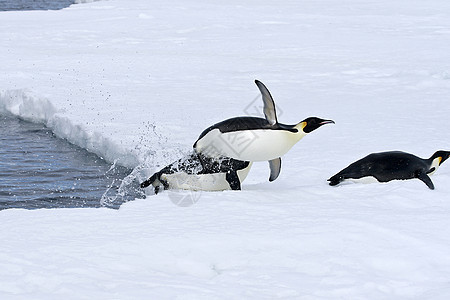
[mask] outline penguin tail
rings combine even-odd
[[[344,177],[341,175],[337,174],[331,177],[326,181],[328,181],[330,186],[335,186],[337,185],[344,180]]]

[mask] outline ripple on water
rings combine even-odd
[[[100,200],[105,192],[111,187],[109,193],[116,193],[123,178],[129,174],[131,170],[118,166],[113,167],[98,156],[57,137],[44,125],[27,122],[11,116],[0,116],[0,209],[13,208],[25,208],[29,209],[42,208],[85,207],[101,207]],[[137,186],[127,187],[127,195],[122,199],[116,201],[112,207],[117,207],[125,201],[144,196]]]

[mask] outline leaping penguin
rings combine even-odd
[[[281,157],[286,153],[299,141],[307,134],[326,124],[335,122],[332,120],[328,120],[315,117],[309,117],[295,125],[288,125],[279,123],[277,119],[275,105],[272,97],[269,91],[261,81],[254,80],[261,93],[264,104],[264,109],[265,119],[256,117],[237,117],[225,120],[209,127],[203,131],[193,146],[196,152],[211,157],[228,157],[242,161],[269,161],[271,172],[269,181],[275,180],[279,175],[281,168]]]
[[[430,189],[434,189],[434,185],[429,176],[433,174],[445,160],[449,159],[450,151],[436,151],[429,159],[423,159],[411,154],[399,151],[384,152],[371,154],[353,163],[335,175],[328,179],[330,185],[334,186],[347,179],[363,179],[372,178],[379,182],[387,182],[393,180],[403,180],[417,178],[424,182]]]
[[[241,183],[247,176],[251,167],[252,163],[247,161],[239,161],[234,159],[222,157],[220,158],[211,158],[203,156],[202,154],[193,153],[167,166],[154,174],[148,179],[140,184],[141,188],[145,188],[152,185],[156,194],[162,189],[180,189],[210,191],[235,190],[241,190]]]

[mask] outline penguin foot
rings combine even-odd
[[[160,190],[160,186],[156,186],[155,185],[154,190],[155,195],[159,193]]]
[[[167,181],[161,179],[157,179],[152,183],[154,187],[154,193],[157,194],[162,190],[166,190],[169,189],[169,183],[168,185]]]
[[[157,180],[159,176],[159,173],[156,173],[154,174],[148,179],[141,183],[140,186],[141,188],[145,188],[153,184],[155,180]]]

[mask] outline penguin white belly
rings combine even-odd
[[[196,190],[201,191],[216,191],[231,190],[230,186],[226,179],[226,173],[196,174],[188,174],[184,172],[177,172],[179,173],[167,174],[162,174],[161,179],[165,180],[168,184],[170,189]],[[247,176],[251,167],[251,162],[246,168],[237,171],[237,174],[241,183]]]
[[[221,133],[218,128],[209,132],[196,143],[196,151],[212,157],[225,156],[244,161],[268,161],[282,156],[290,150],[305,134],[301,133],[295,133],[285,130],[274,130],[266,129],[246,130]]]
[[[351,178],[353,179],[346,179],[356,183],[369,184],[374,183],[378,183],[379,181],[373,176],[365,176],[367,177],[363,177],[358,179]]]
[[[225,173],[207,174],[202,174],[196,175],[184,173],[175,173],[173,174],[164,174],[160,177],[167,182],[170,189],[198,190],[205,191],[214,191],[227,190],[231,188],[225,178]]]

